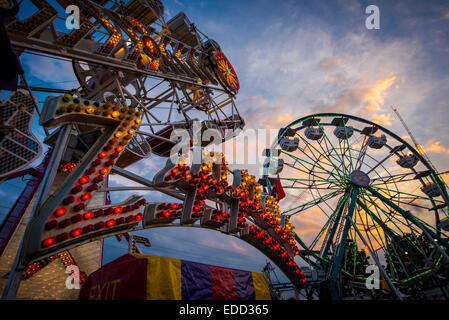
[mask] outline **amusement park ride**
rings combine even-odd
[[[79,86],[70,90],[28,86],[24,73],[19,86],[0,104],[0,178],[2,182],[28,174],[32,177],[6,219],[1,223],[0,236],[1,287],[4,299],[13,299],[24,292],[27,285],[46,266],[58,258],[66,265],[73,264],[103,238],[148,228],[167,226],[203,227],[241,238],[265,253],[286,275],[298,291],[305,290],[310,298],[318,291],[321,297],[342,298],[343,281],[361,282],[364,276],[356,273],[357,255],[348,263],[348,243],[353,243],[353,252],[364,250],[371,255],[392,292],[399,298],[420,279],[431,278],[439,283],[449,260],[447,234],[448,194],[437,173],[413,147],[392,132],[364,119],[342,114],[315,114],[300,119],[280,130],[278,139],[266,153],[265,175],[259,182],[245,170],[231,170],[223,156],[206,150],[209,141],[200,141],[201,161],[195,164],[183,154],[173,162],[172,148],[182,142],[195,149],[197,134],[211,129],[218,134],[220,143],[234,137],[245,124],[234,102],[240,87],[236,72],[216,41],[207,37],[182,12],[166,22],[163,15],[164,7],[160,0],[132,0],[127,2],[106,0],[60,0],[54,1],[31,0],[38,11],[23,20],[17,19],[15,1],[5,1],[13,7],[2,17],[12,47],[19,58],[24,52],[71,61]],[[106,195],[109,174],[116,174],[145,188],[163,193],[178,200],[174,202],[156,202],[134,195],[119,203],[110,203]],[[295,233],[290,217],[297,214],[299,223],[312,214],[322,226],[313,239],[307,239]],[[144,172],[136,174],[126,168],[139,161],[151,161],[151,153],[168,160],[150,181]],[[29,166],[42,154],[42,146],[32,133],[31,125],[36,114],[47,135],[43,142],[50,147],[41,164],[35,168]],[[323,280],[308,284],[295,259],[297,255],[325,276]],[[67,30],[62,13],[69,4],[80,7],[80,28]],[[272,190],[277,176],[287,194],[284,202],[294,204],[282,212]],[[32,91],[52,93],[40,107]],[[174,139],[173,134],[179,128],[190,134],[186,142]]]

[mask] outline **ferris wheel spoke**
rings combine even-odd
[[[369,175],[372,171],[374,171],[377,167],[381,165],[386,161],[392,157],[395,153],[390,151],[390,153],[385,157],[381,160],[376,163],[375,166],[371,167],[369,171],[365,173]],[[392,150],[394,150],[393,148]]]
[[[289,215],[294,215],[310,207],[322,202],[322,201],[329,200],[333,198],[342,193],[346,186],[338,189],[332,192],[326,194],[318,198],[312,200],[296,207],[294,208],[289,209],[281,213],[285,214],[290,212],[295,210],[297,210]]]
[[[340,161],[340,162],[335,168],[335,165],[332,169],[332,172],[335,172],[337,168],[343,170],[345,173],[345,175],[349,175],[350,173],[350,172],[349,168],[347,168],[344,161]],[[329,156],[333,158],[334,160],[339,161],[339,159],[336,159],[330,152]],[[344,159],[344,155],[342,153],[342,155]]]
[[[331,216],[326,213],[326,212],[321,206],[323,203],[332,213],[334,209],[334,207],[330,206],[330,204],[326,200],[321,203],[317,204],[317,206],[326,216],[328,218]],[[318,191],[319,196],[321,196],[320,192]],[[330,200],[329,198],[328,200]],[[338,204],[338,201],[337,202]]]
[[[388,193],[386,191],[397,194],[392,197],[393,198],[397,197],[401,195],[406,195],[410,197],[411,198],[416,199],[433,200],[437,202],[444,203],[444,201],[439,200],[422,196],[416,195],[409,193],[404,192],[396,190],[389,189],[384,187],[375,186],[371,186],[374,188],[379,191],[386,193]]]
[[[317,180],[311,179],[292,178],[280,178],[280,180],[290,180],[299,181],[316,182],[335,182],[337,183],[342,181],[336,180],[327,180],[321,179]]]
[[[413,230],[410,228],[411,229],[411,233],[413,237],[414,238],[416,243],[419,247],[419,250],[423,257],[425,258],[426,264],[430,269],[431,267],[432,272],[434,272],[432,267],[432,263],[431,263],[427,254],[426,254],[424,249],[421,243]],[[410,225],[410,222],[407,220],[406,220],[408,225]]]
[[[323,132],[324,134],[324,136],[331,146],[331,147],[334,151],[339,159],[345,170],[343,170],[347,173],[345,174],[349,174],[350,173],[348,168],[347,168],[343,159],[344,158],[341,158],[339,153],[337,151],[326,133],[326,132],[319,122],[318,121],[318,125]]]
[[[381,235],[376,225],[375,224],[373,216],[375,214],[369,210],[362,205],[362,210],[364,208],[365,212],[370,212],[370,215],[372,219],[380,240],[381,240],[382,244],[380,243],[379,242],[375,236],[372,236],[376,241],[379,246],[379,248],[383,251],[385,255],[392,265],[393,268],[397,275],[396,267],[395,267],[389,251],[383,240],[384,238],[386,242],[388,240],[387,236],[387,232],[385,228],[384,227],[388,228],[390,234],[394,232],[385,225],[383,225],[382,229],[384,236]],[[376,255],[377,257],[377,250],[374,250],[374,247],[371,241],[370,237],[367,237],[370,245],[373,251]],[[359,211],[360,217],[361,222],[362,220],[362,226],[364,222]],[[377,213],[379,216],[379,211],[378,213],[376,206],[375,208]],[[366,206],[366,201],[363,197],[363,199],[365,203]],[[366,227],[364,227],[368,230],[370,228]]]
[[[309,190],[313,188],[313,189],[322,190],[335,190],[339,188],[341,186],[335,186],[328,183],[318,183],[306,184],[302,182],[294,181],[293,179],[293,183],[289,185],[284,185],[283,183],[283,188],[292,189],[298,189]],[[282,180],[286,180],[282,178],[281,178],[279,179]],[[288,179],[287,180],[291,181],[292,180]]]
[[[327,160],[327,165],[334,168],[336,174],[342,179],[344,178],[345,174],[339,170],[337,166],[326,156],[326,151],[322,148],[321,144],[319,144],[324,153],[323,153],[319,150],[316,148],[301,136],[297,134],[297,135],[305,144],[309,151],[308,153],[304,152],[304,150],[300,149],[304,155],[305,155],[310,159],[316,163],[317,163],[321,160],[315,156],[315,152],[317,153],[325,159]],[[313,159],[309,156],[309,153],[313,155],[314,159]]]
[[[324,141],[324,143],[326,147],[326,150],[323,146],[322,143],[318,143],[322,152],[316,148],[311,144],[310,145],[322,156],[328,161],[333,168],[332,171],[335,172],[339,172],[344,178],[347,174],[344,169],[345,168],[343,163],[340,162],[339,164],[333,163],[339,161],[334,158],[336,157],[332,155],[332,150],[329,150],[329,148],[326,141],[326,135],[323,136],[325,137],[320,140],[320,141]],[[334,161],[331,160],[332,157]],[[342,168],[342,164],[343,166],[344,168]]]
[[[335,214],[331,215],[333,216],[328,217],[326,224],[323,226],[318,234],[312,242],[310,246],[309,246],[312,250],[321,238],[324,233],[327,229],[330,224],[330,223],[332,219]]]
[[[358,215],[360,219],[361,223],[360,223],[364,230],[367,241],[365,239],[365,245],[370,251],[375,252],[374,246],[372,242],[371,237],[372,237],[371,232],[368,227],[369,226],[366,226],[364,221],[363,220],[360,208],[357,208],[356,212]],[[354,225],[353,228],[355,233],[357,233],[356,230],[356,225],[357,225],[354,221]],[[363,241],[362,235],[360,231],[360,235],[359,238]],[[354,217],[357,217],[357,215],[354,215]]]
[[[319,179],[320,180],[325,180],[328,178],[325,176],[321,176],[317,174],[319,173],[315,171],[311,170],[308,168],[301,162],[297,160],[294,160],[297,162],[301,164],[307,171],[298,167],[293,164],[292,164],[285,162],[284,163],[284,164],[309,176],[312,175],[315,179],[315,177]],[[326,172],[320,172],[322,171],[318,172],[324,174],[326,174]]]
[[[431,242],[437,240],[440,245],[436,245],[437,249],[441,252],[448,261],[449,257],[445,251],[441,246],[443,246],[447,249],[449,249],[449,243],[441,238],[441,236],[437,233],[435,233],[420,222],[413,216],[410,212],[403,209],[394,203],[390,200],[386,198],[376,190],[368,186],[366,189],[373,195],[401,214],[405,219],[407,219],[420,229],[422,230],[424,234]]]
[[[337,208],[332,216],[332,228],[328,229],[328,233],[326,234],[326,238],[323,243],[320,252],[322,252],[322,256],[326,258],[330,249],[334,239],[335,233],[337,231],[338,227],[341,223],[341,217],[350,195],[350,189],[347,189],[343,197],[340,198],[338,207]]]
[[[409,179],[404,179],[404,177],[396,180],[392,179],[388,180],[384,180],[384,181],[376,183],[371,183],[372,186],[378,186],[391,184],[396,183],[400,183],[412,181],[416,181],[417,180],[413,178]],[[377,179],[377,178],[375,179],[370,180],[372,181],[376,181],[381,179],[382,178]],[[383,178],[385,179],[385,177]]]
[[[374,199],[367,193],[363,192],[364,196],[368,198],[368,199],[364,198],[365,201],[369,201],[374,207],[378,213],[379,216],[379,210],[387,217],[389,218],[389,222],[391,222],[402,235],[404,239],[408,240],[414,246],[415,246],[414,242],[410,239],[409,235],[405,232],[403,230],[395,221],[396,221],[405,227],[409,228],[409,229],[413,228],[412,226],[404,222],[405,219],[399,219],[397,215],[391,214],[390,212],[386,211],[378,205]]]
[[[356,161],[355,168],[358,170],[360,170],[361,166],[363,163],[363,159],[365,156],[365,155],[368,148],[367,142],[368,144],[368,140],[367,136],[364,136],[364,137],[361,148],[360,148],[358,156]],[[361,162],[360,164],[359,166],[359,162]]]
[[[377,265],[380,269],[389,286],[394,292],[398,298],[402,298],[402,295],[396,288],[385,271],[380,262],[376,254],[371,250],[369,250],[369,252],[371,256],[375,261]],[[359,235],[359,236],[364,244],[369,248],[368,244],[367,243],[355,224],[350,217],[348,220],[350,222],[354,229]]]
[[[427,222],[423,220],[418,217],[415,217],[416,219],[427,227],[431,229],[437,233],[441,232],[442,231],[438,229],[433,226]]]
[[[353,157],[352,157],[350,144],[349,141],[347,130],[346,121],[343,121],[343,123],[345,130],[345,143],[347,146],[347,147],[349,154],[351,170],[351,172],[354,171]]]
[[[359,191],[359,187],[351,187],[351,198],[349,206],[341,236],[339,240],[339,244],[337,254],[333,260],[332,266],[332,270],[330,278],[330,283],[336,283],[342,269],[342,262],[344,257],[345,249],[346,248],[348,235],[351,224],[352,218],[354,214],[356,206],[356,202],[358,195]],[[337,290],[335,286],[331,286],[331,295],[338,296]]]
[[[363,197],[364,203],[362,203],[359,199],[359,203],[361,206],[368,214],[371,218],[380,238],[382,241],[382,238],[377,228],[378,224],[388,236],[398,243],[402,243],[398,235],[390,228],[378,217],[367,207],[366,201]],[[407,224],[408,228],[412,231],[409,224]],[[415,244],[415,248],[419,250],[416,246]],[[409,253],[410,252],[410,248],[408,248]],[[412,244],[414,244],[413,241]],[[385,246],[385,244],[382,245]]]
[[[346,141],[348,140],[344,139],[343,142],[339,140],[339,149],[343,159],[343,163],[345,163],[344,159],[346,159],[348,162],[348,171],[349,173],[353,171],[352,157],[351,156],[350,152],[350,148]],[[349,157],[348,155],[347,153],[349,153]]]
[[[329,174],[336,179],[345,179],[337,173],[336,172],[337,176],[334,175],[331,171],[327,170],[321,166],[316,163],[314,164],[311,163],[306,160],[302,159],[291,154],[285,151],[281,150],[280,152],[285,154],[299,161],[300,162],[304,162],[312,166],[313,167],[316,165],[318,167]],[[310,171],[311,171],[308,167],[307,169]]]

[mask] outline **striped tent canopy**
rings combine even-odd
[[[84,300],[123,300],[128,299],[157,300],[270,300],[270,292],[267,279],[264,274],[260,273],[234,269],[171,258],[137,254],[127,254],[105,265],[90,275],[81,289],[79,299]]]

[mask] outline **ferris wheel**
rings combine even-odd
[[[379,268],[385,283],[399,296],[417,281],[429,277],[435,279],[444,265],[448,264],[448,195],[445,185],[423,156],[399,136],[377,124],[355,116],[335,113],[319,113],[300,118],[279,131],[279,136],[270,149],[264,168],[266,182],[270,188],[277,175],[287,195],[283,202],[283,214],[289,217],[297,229],[296,239],[302,248],[301,255],[311,266],[323,271],[330,286],[330,293],[337,296],[336,283],[342,284],[340,274],[347,280],[354,283],[362,283],[366,280],[365,271],[360,269],[360,252],[364,251]]]

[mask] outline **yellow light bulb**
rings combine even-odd
[[[92,114],[95,110],[95,109],[92,105],[88,105],[90,106],[87,106],[85,110],[88,114]]]

